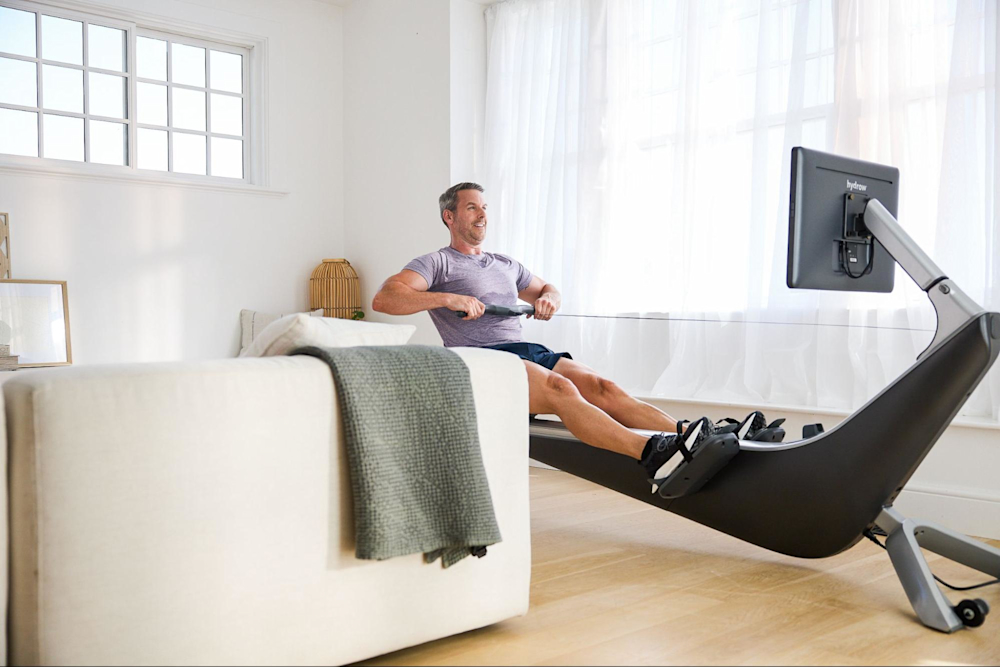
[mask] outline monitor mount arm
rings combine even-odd
[[[937,315],[936,333],[931,343],[917,358],[920,359],[973,318],[987,311],[969,297],[952,281],[942,271],[901,226],[892,214],[876,199],[870,199],[864,211],[864,224],[871,233],[920,288],[927,293]]]

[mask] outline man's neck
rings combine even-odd
[[[483,251],[480,245],[472,246],[458,239],[453,239],[450,245],[450,247],[463,254],[468,255],[481,255]]]

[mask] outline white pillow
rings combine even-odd
[[[262,331],[270,324],[280,318],[285,316],[285,314],[269,314],[251,310],[243,309],[240,314],[241,334],[240,357],[251,344],[255,338]],[[324,309],[320,308],[315,310],[311,311],[310,315],[316,317],[322,317]]]
[[[239,355],[249,357],[277,356],[286,354],[297,348],[311,345],[325,347],[345,347],[367,345],[404,345],[416,330],[415,325],[365,322],[335,318],[311,317],[303,312],[282,317],[273,322],[257,335],[251,345]]]

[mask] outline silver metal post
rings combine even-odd
[[[867,228],[925,293],[933,284],[947,277],[928,255],[921,249],[878,199],[870,199],[864,212],[864,221]]]
[[[937,326],[935,335],[931,343],[917,358],[920,359],[973,318],[987,312],[959,288],[915,242],[879,200],[871,199],[865,208],[864,219],[866,227],[922,290],[926,291],[937,313]]]

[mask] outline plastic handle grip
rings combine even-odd
[[[485,305],[485,314],[506,317],[517,317],[523,315],[534,315],[534,307],[529,305],[524,305],[509,307],[494,305]],[[467,316],[466,311],[455,311],[456,316],[463,318]]]

